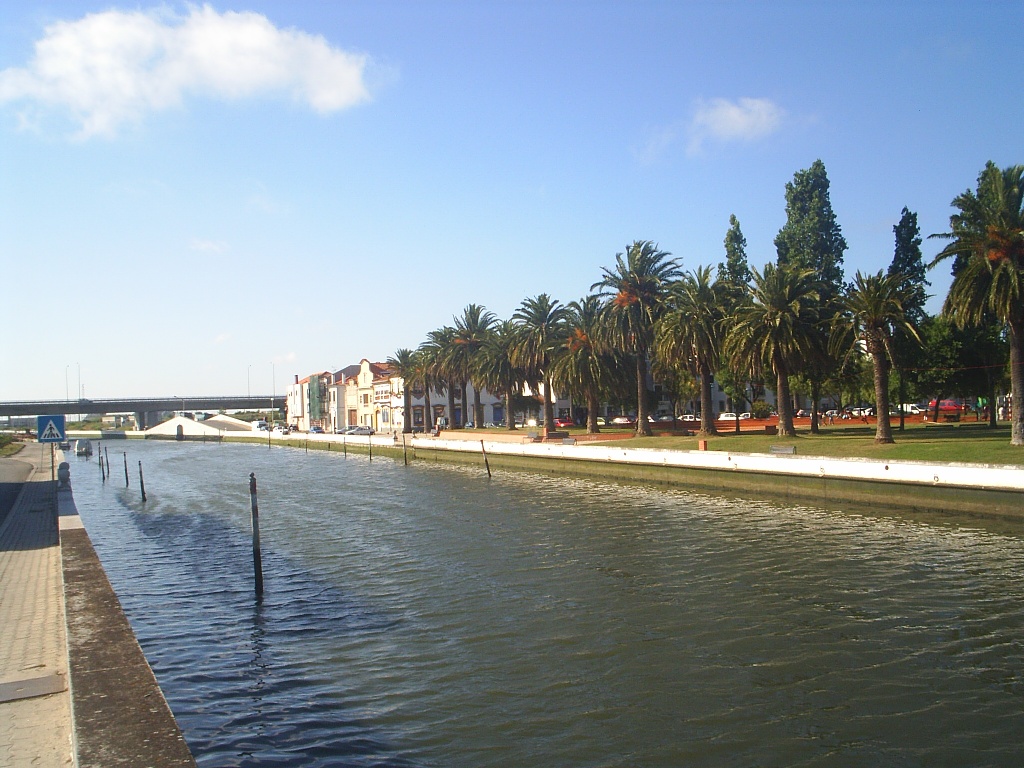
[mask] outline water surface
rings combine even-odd
[[[83,520],[199,765],[390,766],[1020,766],[1024,760],[1024,612],[1021,608],[1024,543],[1016,526],[989,527],[782,505],[543,476],[424,465],[275,447],[128,442],[106,444],[117,472],[103,485],[95,461],[73,463],[75,495]],[[248,472],[258,476],[266,594],[253,599]],[[143,461],[148,502],[140,501],[136,466]],[[125,488],[121,452],[128,451],[131,488]]]

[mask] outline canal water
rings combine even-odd
[[[839,511],[552,477],[430,465],[266,446],[127,441],[104,443],[115,472],[104,485],[95,460],[71,460],[78,511],[200,766],[644,766],[1019,766],[1024,764],[1024,542],[1019,527],[893,517],[884,510]],[[266,594],[260,602],[253,595],[248,473],[258,476]],[[138,462],[143,464],[148,502],[139,499]],[[122,452],[127,452],[130,487],[125,488]]]

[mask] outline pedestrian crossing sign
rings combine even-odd
[[[65,417],[62,413],[57,415],[37,416],[37,441],[43,443],[55,443],[64,441],[66,438]]]

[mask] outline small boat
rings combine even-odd
[[[75,444],[75,452],[77,456],[83,456],[90,457],[93,453],[93,449],[91,441],[87,439],[78,439]]]
[[[71,449],[71,445],[70,441],[65,439],[59,442],[58,447],[61,451],[68,451]]]

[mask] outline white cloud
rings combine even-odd
[[[26,102],[26,110],[18,116],[22,126],[37,124],[39,113],[53,107],[67,110],[79,125],[79,137],[114,136],[123,124],[138,122],[149,113],[180,106],[188,95],[197,95],[231,100],[266,95],[285,95],[321,114],[349,108],[370,98],[363,76],[369,59],[364,55],[349,53],[329,45],[326,39],[293,29],[278,29],[265,16],[250,12],[218,12],[206,5],[189,7],[184,17],[161,11],[107,11],[88,15],[76,21],[61,21],[47,27],[27,67],[0,70],[0,103]]]
[[[722,98],[698,101],[693,119],[690,123],[688,154],[698,153],[706,142],[748,142],[771,134],[779,129],[785,114],[783,109],[768,99],[742,98],[732,101]]]

